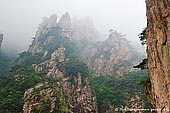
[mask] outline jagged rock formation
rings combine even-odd
[[[83,79],[81,74],[79,72],[77,76],[78,77],[66,77],[57,67],[57,63],[54,59],[54,53],[56,53],[55,57],[56,58],[57,58],[59,62],[58,63],[64,62],[63,52],[64,48],[60,48],[51,55],[51,59],[43,62],[44,63],[38,64],[33,64],[32,68],[37,72],[40,73],[46,73],[46,76],[54,79],[58,79],[59,81],[58,82],[54,82],[51,88],[51,84],[47,82],[45,83],[40,83],[36,85],[36,86],[29,89],[25,92],[24,97],[25,102],[23,107],[24,113],[30,113],[34,112],[35,109],[42,109],[42,108],[46,102],[49,102],[50,106],[50,112],[54,112],[57,108],[64,109],[66,113],[67,112],[82,113],[87,113],[92,112],[90,113],[95,113],[97,112],[96,99],[91,90],[88,78]],[[73,80],[74,84],[70,84],[69,80]]]
[[[48,18],[44,18],[44,20],[38,29],[28,51],[21,53],[19,57],[16,61],[15,65],[11,71],[12,74],[9,79],[10,83],[3,79],[3,85],[7,86],[7,88],[1,87],[1,94],[5,97],[3,103],[0,103],[0,107],[6,110],[0,110],[2,112],[7,112],[15,110],[15,112],[19,112],[30,113],[46,113],[50,112],[55,113],[67,112],[72,113],[115,113],[115,108],[113,104],[118,104],[117,100],[122,97],[118,93],[114,93],[118,90],[114,88],[112,93],[112,87],[119,87],[114,84],[111,85],[109,81],[113,80],[115,84],[117,82],[112,78],[106,78],[109,80],[105,87],[103,84],[100,88],[97,88],[97,90],[101,88],[102,92],[108,96],[104,97],[100,100],[102,101],[106,99],[109,103],[97,103],[96,94],[92,88],[91,75],[91,71],[97,75],[121,75],[124,73],[131,71],[133,65],[139,57],[136,53],[134,49],[125,38],[122,38],[122,35],[111,29],[109,37],[106,41],[95,43],[98,37],[98,33],[93,24],[91,20],[88,18],[81,20],[74,20],[71,25],[71,20],[69,15],[67,12],[57,21],[57,15],[55,14]],[[135,108],[139,108],[138,104],[136,106],[136,103],[140,103],[136,98],[131,101],[130,105],[135,103],[134,109]],[[13,105],[10,110],[6,109],[9,105]],[[114,99],[118,95],[119,98]],[[134,92],[138,92],[136,89]],[[97,108],[101,106],[103,108]],[[125,87],[127,95],[127,90]],[[9,96],[5,95],[9,94]],[[18,105],[14,104],[17,103]],[[108,85],[109,83],[110,87]]]
[[[137,53],[135,50],[129,43],[126,38],[122,38],[122,36],[121,34],[116,32],[117,31],[112,31],[109,36],[109,37],[106,41],[102,42],[99,42],[85,48],[86,49],[82,52],[82,56],[81,54],[83,60],[93,72],[94,74],[99,75],[107,76],[108,75],[122,75],[127,72],[132,71],[133,67],[132,66],[140,59],[138,55],[137,57]]]
[[[34,113],[37,108],[37,110],[45,108],[43,108],[45,104],[50,105],[50,108],[46,108],[51,112],[58,112],[55,110],[64,110],[64,112],[77,113],[97,113],[96,99],[95,96],[93,96],[91,88],[90,88],[88,79],[87,78],[85,82],[86,84],[84,87],[82,84],[82,79],[80,74],[78,74],[78,76],[74,78],[74,84],[71,84],[68,82],[69,78],[64,78],[64,76],[60,76],[62,77],[61,81],[58,82],[52,85],[54,86],[52,88],[48,82],[44,83],[40,83],[38,84],[34,87],[27,90],[24,95],[24,99],[23,112],[26,113]]]
[[[170,4],[170,0],[146,0],[147,12],[147,22],[148,20],[147,29],[147,46],[148,60],[148,64],[147,62],[148,67],[149,75],[151,83],[149,98],[153,103],[152,102],[152,107],[155,108],[160,109],[156,112],[161,113],[169,113],[170,109],[170,53]]]
[[[39,43],[40,38],[39,40],[40,37],[48,32],[48,28],[49,29],[56,26],[57,22],[56,24],[57,20],[57,15],[55,14],[53,15],[51,15],[50,18],[44,18],[43,22],[41,23],[39,27],[37,32],[36,33],[34,39],[33,37],[34,41],[33,39],[32,47],[31,45],[28,51],[33,53],[33,54],[41,51],[42,49],[41,48],[42,44],[41,46]],[[49,39],[49,40],[43,44],[44,45],[50,41],[52,37],[47,39]]]
[[[58,23],[58,24],[62,29],[62,34],[60,34],[64,37],[68,37],[71,38],[71,20],[70,16],[68,12],[66,12],[60,19]]]
[[[57,19],[57,15],[55,14],[52,15],[48,18],[44,17],[43,20],[43,21],[40,25],[38,29],[38,30],[35,35],[35,39],[39,38],[42,34],[45,34],[48,30],[49,29],[55,26],[56,26]]]
[[[94,24],[93,25],[93,21],[88,17],[82,19],[78,19],[74,18],[72,22],[72,39],[77,40],[89,41],[94,42],[99,41],[101,37]]]
[[[81,55],[83,60],[93,72],[97,75],[104,75],[102,76],[111,75],[123,75],[123,73],[127,72],[132,71],[133,67],[132,66],[136,64],[137,60],[136,59],[140,60],[135,50],[129,43],[125,38],[121,38],[124,36],[112,30],[111,29],[109,37],[106,41],[94,43],[99,39],[96,38],[100,37],[100,36],[95,27],[91,19],[89,18],[85,18],[81,20],[74,19],[72,23],[70,18],[69,13],[66,12],[60,19],[58,23],[56,21],[58,16],[54,15],[53,14],[50,18],[45,20],[40,26],[37,32],[34,40],[28,51],[34,54],[42,51],[42,47],[43,48],[49,44],[53,39],[54,41],[54,36],[51,35],[47,37],[46,35],[48,30],[54,28],[52,27],[58,26],[58,30],[54,32],[58,32],[58,37],[60,36],[70,38],[68,39],[75,40],[80,42],[82,41],[85,46],[84,48],[78,47],[78,49],[83,52],[81,52]],[[45,54],[43,55],[48,54],[48,51],[47,51],[43,53]],[[88,43],[93,43],[92,45],[88,45]]]
[[[3,34],[0,34],[0,47],[1,47],[3,39]]]
[[[32,44],[27,52],[30,56],[31,59],[37,57],[35,63],[30,63],[32,69],[37,73],[41,74],[41,75],[50,79],[50,82],[40,83],[30,88],[26,91],[24,95],[24,99],[23,112],[26,113],[34,113],[35,111],[44,112],[45,107],[50,112],[54,112],[59,113],[57,112],[84,113],[98,113],[96,102],[96,98],[90,86],[90,81],[89,83],[88,77],[87,66],[83,62],[79,61],[76,57],[74,46],[75,46],[70,39],[70,37],[66,36],[67,33],[62,31],[71,29],[70,24],[71,26],[69,14],[65,13],[57,24],[53,21],[55,16],[53,16],[46,20],[47,22],[43,30],[42,28],[40,33],[40,27],[38,31],[39,33],[39,37],[35,38]],[[22,56],[18,62],[23,61]],[[51,19],[53,24],[53,25],[49,24]],[[27,57],[29,56],[24,56]]]
[[[130,101],[128,101],[127,105],[127,109],[128,107],[129,111],[132,111],[134,113],[142,113],[145,111],[141,109],[144,109],[144,104],[142,98],[141,100],[141,95],[140,94],[136,94],[135,96],[130,99]]]

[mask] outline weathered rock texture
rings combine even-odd
[[[135,50],[130,44],[125,37],[124,39],[123,36],[119,33],[115,31],[112,31],[109,36],[109,37],[106,41],[100,42],[93,44],[90,46],[86,47],[81,56],[82,56],[83,61],[85,62],[92,71],[94,74],[99,75],[105,76],[110,75],[124,75],[122,74],[133,70],[133,65],[138,62],[139,58],[140,59]]]
[[[1,47],[3,39],[3,34],[0,34],[0,47]]]
[[[58,15],[54,14],[52,15],[48,18],[45,17],[43,20],[43,21],[40,25],[38,29],[38,30],[35,35],[35,39],[39,38],[41,35],[46,33],[48,29],[54,27],[56,24],[57,20],[57,16]]]
[[[23,113],[33,113],[36,111],[42,112],[45,108],[48,112],[55,113],[59,113],[63,112],[70,113],[98,113],[96,98],[90,86],[90,83],[87,75],[80,70],[74,74],[66,74],[66,62],[73,59],[71,56],[74,52],[73,46],[69,46],[72,44],[70,38],[69,40],[68,32],[64,32],[71,29],[71,22],[69,14],[65,13],[56,25],[56,16],[54,15],[47,19],[44,25],[39,28],[33,41],[27,53],[34,53],[29,55],[33,57],[39,56],[39,62],[33,63],[31,67],[34,71],[42,76],[47,78],[51,80],[50,82],[40,83],[32,87],[25,91],[24,98]],[[71,71],[75,71],[77,69],[71,69]]]
[[[87,85],[83,86],[82,84],[82,80],[81,75],[76,75],[78,76],[74,78],[74,84],[71,84],[68,82],[69,78],[64,78],[64,76],[60,76],[62,77],[61,81],[51,84],[47,83],[49,82],[44,83],[40,83],[38,84],[34,87],[27,90],[24,95],[24,99],[23,112],[26,113],[34,113],[36,109],[37,110],[44,109],[49,109],[50,112],[58,113],[55,111],[58,110],[58,112],[62,109],[67,113],[67,112],[72,113],[97,113],[96,99],[94,95],[93,97],[92,91],[89,85],[89,81],[86,77],[85,84]],[[44,108],[45,106],[44,107],[45,104],[50,105],[50,108]]]
[[[105,76],[110,75],[122,75],[123,73],[131,71],[132,67],[137,60],[135,60],[139,58],[134,49],[127,40],[128,39],[123,38],[121,34],[115,31],[111,30],[109,37],[106,41],[94,43],[98,37],[97,32],[92,22],[89,18],[79,21],[74,21],[72,26],[71,21],[69,14],[66,12],[60,19],[57,24],[57,16],[53,15],[49,18],[44,20],[42,24],[41,24],[29,49],[25,54],[27,56],[21,58],[18,62],[21,62],[25,60],[34,71],[49,80],[45,82],[40,82],[34,86],[30,87],[24,94],[24,102],[23,109],[24,113],[28,113],[41,112],[45,109],[49,112],[57,112],[82,113],[98,113],[97,103],[96,98],[93,91],[90,86],[89,77],[90,72],[88,68],[84,63],[85,62],[93,72],[97,75],[101,75]],[[113,106],[109,104],[106,104],[103,109],[102,113],[111,113],[115,112]],[[84,45],[80,45],[82,41]],[[80,61],[83,59],[84,62]]]
[[[147,19],[148,23],[147,26],[147,43],[148,63],[148,67],[149,75],[151,83],[151,87],[150,98],[152,100],[154,100],[152,107],[160,109],[156,112],[161,113],[169,113],[170,111],[170,0],[146,0],[147,12]]]
[[[41,46],[43,46],[39,44],[39,40],[41,40],[40,37],[48,32],[48,28],[49,29],[57,25],[57,16],[58,15],[54,14],[52,15],[48,18],[44,18],[43,22],[41,23],[36,33],[34,38],[32,39],[34,39],[33,42],[28,51],[34,54],[41,51],[41,49],[42,51]],[[54,37],[47,38],[50,39],[45,42],[44,43],[43,45],[46,45],[49,41],[50,40]]]
[[[72,76],[68,77],[62,72],[58,69],[57,64],[58,64],[65,61],[65,53],[64,55],[65,48],[61,47],[54,51],[51,55],[51,59],[45,61],[39,64],[33,64],[32,67],[37,73],[44,74],[49,78],[54,79],[54,81],[52,84],[47,82],[45,83],[40,83],[33,87],[27,90],[24,95],[24,102],[23,109],[24,113],[33,113],[36,111],[34,110],[39,110],[44,109],[44,105],[50,105],[50,108],[46,108],[51,110],[49,111],[51,112],[55,112],[62,109],[66,112],[75,113],[97,113],[96,97],[93,93],[92,89],[90,88],[90,84],[88,78],[82,78],[82,76],[79,72],[77,76],[72,77]],[[70,81],[74,82],[71,85]]]

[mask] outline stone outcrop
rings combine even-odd
[[[35,65],[35,63],[33,67],[37,72],[37,66],[42,67],[44,67],[41,69],[47,68],[46,76],[51,77],[55,80],[59,80],[50,85],[51,84],[47,82],[45,83],[40,83],[33,87],[27,90],[24,95],[24,102],[23,109],[24,113],[33,113],[33,112],[35,108],[39,110],[43,109],[43,105],[48,101],[49,101],[51,107],[50,108],[50,112],[52,112],[57,109],[60,108],[60,110],[62,108],[66,111],[64,112],[77,113],[97,113],[96,97],[95,97],[91,88],[90,89],[90,84],[88,78],[82,78],[80,73],[78,73],[78,75],[74,77],[66,77],[62,72],[57,69],[56,64],[58,63],[50,61],[46,61],[46,62],[39,64],[41,65]],[[69,80],[73,80],[75,82],[72,84],[70,84]],[[40,69],[39,71],[38,69],[38,73],[40,73],[45,71]],[[58,103],[55,102],[57,101]]]
[[[90,86],[90,81],[89,83],[88,77],[82,77],[81,73],[79,73],[75,76],[66,76],[64,72],[61,72],[61,69],[66,59],[65,58],[65,50],[67,50],[63,47],[60,47],[55,50],[50,54],[51,58],[42,62],[39,64],[33,64],[32,67],[35,71],[35,72],[43,75],[49,78],[49,79],[53,79],[52,83],[45,82],[47,83],[40,83],[38,84],[34,87],[32,87],[26,91],[24,95],[24,99],[23,112],[26,113],[33,113],[36,109],[36,111],[40,111],[43,110],[45,105],[51,106],[50,107],[46,109],[48,110],[49,108],[49,112],[60,112],[61,109],[65,112],[76,113],[96,113],[98,112],[96,103],[96,98]],[[47,52],[46,50],[42,56],[46,56]]]
[[[132,111],[134,113],[143,113],[144,112],[143,108],[144,110],[144,103],[141,97],[140,98],[141,95],[140,94],[136,94],[135,96],[130,98],[130,100],[127,104],[127,108],[128,110],[126,111]]]
[[[32,53],[33,54],[37,53],[42,51],[43,46],[46,46],[47,45],[53,40],[54,36],[45,37],[47,36],[45,36],[49,30],[50,29],[55,28],[53,27],[59,26],[60,29],[58,29],[59,34],[57,35],[61,35],[59,36],[64,37],[71,38],[71,20],[70,16],[68,12],[66,12],[59,20],[57,24],[57,15],[55,14],[51,15],[49,18],[44,18],[43,22],[40,25],[36,33],[34,38],[32,39],[34,39],[32,43],[32,45],[30,45],[30,47],[28,51]],[[43,38],[45,39],[42,39]]]
[[[37,31],[34,39],[28,51],[24,53],[22,57],[17,61],[25,64],[29,64],[29,65],[37,75],[39,75],[42,80],[47,82],[42,82],[42,81],[35,85],[30,87],[26,92],[25,90],[23,109],[24,113],[32,113],[35,111],[43,112],[46,107],[47,112],[57,112],[84,113],[98,113],[97,102],[95,94],[90,86],[89,75],[90,72],[88,68],[90,68],[94,74],[99,75],[105,76],[110,75],[122,75],[127,72],[131,71],[138,58],[134,49],[124,37],[119,33],[115,31],[111,30],[109,37],[106,41],[100,42],[96,42],[98,35],[97,31],[94,26],[92,21],[88,18],[79,21],[79,20],[72,22],[73,24],[71,26],[71,20],[69,14],[66,12],[60,19],[57,24],[57,16],[53,15],[49,18],[44,20],[40,26]],[[114,107],[110,104],[106,104],[103,109],[107,113],[111,113],[115,112]],[[82,42],[88,43],[83,45],[79,45]]]
[[[62,48],[59,48],[52,53],[51,56],[51,60],[55,60],[57,57],[59,62],[63,62],[65,59],[65,53],[64,55],[65,48],[61,47]]]
[[[105,41],[96,43],[85,48],[81,55],[83,60],[93,72],[94,74],[99,75],[105,76],[110,75],[124,75],[122,74],[133,70],[133,65],[138,62],[140,54],[137,58],[137,54],[135,50],[129,43],[127,40],[127,39],[124,38],[123,39],[121,34],[115,31],[114,31],[110,33],[109,38]]]
[[[34,54],[41,51],[39,40],[41,40],[40,37],[48,32],[49,29],[56,26],[57,24],[57,16],[58,15],[54,14],[52,15],[48,18],[44,18],[43,22],[41,23],[36,33],[34,38],[33,43],[30,47],[28,51],[32,53],[33,54]],[[48,37],[48,40],[46,42],[45,41],[43,45],[46,45],[49,41],[50,43],[50,40],[54,37]]]
[[[80,40],[87,41],[95,42],[100,40],[101,36],[97,30],[92,20],[88,17],[82,19],[78,19],[74,18],[72,22],[72,39],[76,40]]]
[[[71,35],[71,20],[70,16],[68,12],[67,12],[63,15],[62,16],[59,21],[58,24],[62,29],[62,31],[61,35],[64,37],[69,37],[70,39]]]
[[[160,109],[156,112],[161,113],[169,113],[170,111],[170,53],[170,4],[170,0],[146,0],[147,13],[147,23],[148,21],[147,28],[147,40],[146,38],[147,44],[148,62],[147,64],[151,83],[150,96],[150,100],[154,100],[152,107],[155,108]]]
[[[35,39],[39,38],[41,35],[46,33],[48,29],[52,28],[52,27],[56,26],[57,20],[57,16],[58,15],[54,14],[52,15],[48,18],[44,17],[43,21],[40,25],[38,29],[38,30],[35,35]]]
[[[69,79],[65,79],[65,81],[61,81],[53,84],[53,88],[48,82],[44,83],[40,83],[38,84],[34,87],[27,90],[24,95],[24,99],[23,112],[26,113],[33,113],[35,109],[39,110],[44,109],[43,106],[48,102],[49,102],[48,105],[50,105],[50,109],[49,110],[50,112],[54,112],[56,110],[62,109],[66,112],[75,113],[97,113],[96,99],[94,95],[93,97],[92,91],[89,85],[89,81],[87,78],[85,81],[86,85],[84,87],[81,82],[83,80],[81,77],[81,75],[78,75],[78,76],[74,78],[74,84],[70,85],[70,84],[67,80]]]
[[[0,34],[0,47],[1,47],[3,39],[3,34]]]
[[[43,22],[40,25],[35,35],[35,37],[33,37],[33,41],[31,46],[30,44],[30,47],[28,51],[32,53],[33,54],[37,54],[35,53],[41,52],[43,47],[41,46],[46,46],[54,38],[53,36],[47,37],[45,35],[48,31],[48,30],[53,28],[57,26],[60,27],[60,31],[59,29],[60,34],[58,34],[62,37],[66,37],[73,40],[87,42],[95,42],[100,40],[101,38],[101,36],[95,27],[92,20],[89,17],[81,19],[73,19],[73,21],[72,21],[70,16],[68,12],[66,12],[66,13],[62,15],[58,22],[57,21],[57,16],[58,15],[54,14],[48,18],[44,18]],[[46,39],[39,39],[41,38],[48,38]]]

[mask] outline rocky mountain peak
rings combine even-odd
[[[72,39],[78,40],[82,40],[94,42],[100,41],[99,40],[101,37],[94,24],[91,18],[87,17],[81,19],[77,19],[76,16],[74,19],[73,17],[72,26]]]
[[[71,20],[70,16],[68,12],[65,12],[65,14],[61,16],[61,17],[58,22],[58,27],[59,25],[62,29],[61,35],[64,37],[69,37],[70,39],[71,35]]]
[[[66,13],[62,15],[58,22],[58,24],[61,28],[66,30],[67,29],[71,29],[71,20],[70,16],[68,12],[64,12]]]
[[[116,93],[118,85],[118,89],[122,89],[121,84],[115,85],[117,79],[120,83],[116,75],[121,75],[132,70],[132,67],[139,57],[136,54],[127,40],[119,33],[117,31],[111,30],[108,39],[102,42],[96,42],[100,36],[92,21],[89,17],[72,21],[72,26],[69,14],[66,12],[57,23],[57,15],[55,14],[48,18],[44,18],[44,21],[40,25],[33,41],[28,51],[21,53],[15,65],[12,69],[11,73],[13,73],[10,79],[12,81],[7,88],[5,88],[6,92],[2,92],[5,98],[7,94],[11,95],[4,99],[5,102],[11,101],[6,108],[7,103],[0,103],[0,108],[6,109],[7,107],[13,111],[16,107],[19,112],[28,113],[33,113],[37,112],[42,113],[90,113],[108,113],[114,113],[114,103],[117,108],[118,106],[118,100],[116,96],[125,93],[125,95],[132,91],[123,91]],[[137,104],[136,99],[141,100],[138,97],[131,100],[131,102]],[[99,75],[101,77],[99,81],[97,79],[95,75]],[[124,95],[117,97],[121,100]],[[103,76],[108,77],[105,81]],[[6,86],[6,81],[2,84]],[[5,113],[4,111],[0,110],[0,112]],[[94,88],[99,85],[99,88]],[[92,83],[96,83],[93,86]],[[9,112],[8,108],[6,112]],[[122,81],[124,86],[124,81]],[[19,101],[15,100],[19,99]],[[108,101],[108,103],[104,102]],[[19,104],[20,108],[18,108]]]
[[[58,15],[54,14],[52,15],[48,18],[44,17],[43,20],[43,21],[40,25],[36,33],[34,38],[32,39],[34,39],[31,46],[30,47],[28,51],[32,53],[33,54],[34,54],[41,51],[41,49],[40,45],[44,45],[48,44],[53,37],[54,36],[48,37],[46,37],[46,40],[43,40],[43,44],[40,44],[40,43],[44,34],[45,35],[48,33],[49,29],[53,28],[53,27],[57,26],[57,16]]]
[[[103,76],[112,75],[123,75],[123,74],[133,70],[133,65],[137,63],[140,58],[139,56],[140,56],[130,44],[126,38],[122,38],[123,35],[115,31],[110,34],[108,39],[106,41],[95,43],[85,48],[81,55],[83,59],[83,60],[93,72],[94,74]]]
[[[40,37],[40,35],[46,33],[48,29],[53,27],[56,26],[57,20],[57,16],[58,15],[54,14],[52,15],[48,18],[44,17],[43,20],[43,21],[40,25],[35,35],[35,39],[38,39],[36,38]]]
[[[106,39],[107,43],[113,43],[111,44],[122,41],[122,40],[126,40],[124,41],[128,42],[126,38],[123,37],[126,36],[120,33],[115,30],[110,29],[109,31],[109,35],[107,41]]]

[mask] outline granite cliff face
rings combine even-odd
[[[129,72],[133,70],[133,65],[135,65],[138,61],[140,58],[140,56],[130,44],[126,38],[123,38],[123,35],[115,31],[111,31],[109,37],[106,41],[100,42],[95,43],[85,48],[81,55],[83,60],[88,66],[92,71],[94,74],[99,75],[105,76],[110,75],[123,75],[123,73],[125,73]]]
[[[80,61],[76,55],[75,47],[74,43],[70,39],[70,32],[71,26],[69,14],[65,13],[61,18],[57,24],[56,22],[56,15],[52,16],[43,23],[43,30],[41,25],[36,34],[36,38],[33,41],[29,49],[25,54],[29,54],[21,58],[17,59],[19,64],[24,60],[24,62],[28,62],[26,60],[27,58],[31,58],[32,60],[28,61],[31,67],[35,72],[48,79],[50,81],[41,82],[32,87],[25,91],[24,98],[23,112],[25,113],[44,112],[45,108],[49,112],[53,112],[58,113],[62,112],[79,113],[98,113],[96,102],[96,98],[90,86],[90,82],[88,77],[89,72],[87,66],[81,61]],[[32,58],[37,58],[34,63]],[[22,58],[26,57],[25,60]]]
[[[71,24],[71,20],[69,14],[66,12],[59,20],[57,24],[56,20],[57,22],[57,16],[53,14],[50,18],[45,20],[39,27],[34,40],[28,51],[34,54],[42,51],[42,49],[46,46],[53,40],[54,36],[52,35],[51,35],[47,37],[46,36],[48,29],[52,29],[53,27],[58,26],[59,30],[54,32],[58,32],[58,35],[69,38],[69,39],[80,42],[82,43],[80,43],[82,47],[78,47],[79,50],[83,61],[87,64],[94,74],[106,76],[107,75],[124,75],[122,74],[133,70],[133,65],[134,65],[140,60],[140,56],[130,44],[121,34],[115,31],[111,30],[110,29],[110,34],[108,39],[106,41],[100,42],[96,42],[100,36],[95,27],[91,19],[89,18],[85,18],[81,20],[75,19],[74,19]]]
[[[99,35],[92,21],[88,18],[80,20],[75,20],[71,21],[69,14],[66,12],[57,22],[57,15],[55,14],[48,18],[44,18],[44,20],[38,29],[28,50],[20,54],[15,63],[11,71],[10,82],[0,79],[5,87],[0,87],[2,95],[5,97],[3,103],[0,103],[0,108],[8,107],[7,105],[13,105],[9,111],[15,110],[17,112],[32,113],[61,113],[65,112],[74,113],[116,113],[115,107],[121,107],[122,105],[134,108],[143,108],[143,100],[141,100],[143,95],[140,95],[141,88],[136,85],[129,91],[125,85],[132,85],[136,80],[134,74],[131,74],[129,78],[122,75],[131,71],[134,64],[140,60],[140,56],[126,39],[118,32],[111,30],[108,39],[102,42],[97,42]],[[8,108],[0,111],[3,112],[8,112]],[[126,79],[130,80],[127,82],[123,81]],[[5,95],[9,93],[9,97]],[[114,75],[121,75],[122,77]],[[122,98],[124,99],[119,103]],[[129,97],[127,98],[127,93]],[[17,105],[12,103],[17,103]],[[125,93],[125,95],[121,93]]]
[[[34,38],[32,39],[34,39],[31,46],[30,47],[28,51],[31,52],[32,52],[32,54],[36,53],[41,51],[43,49],[41,49],[44,44],[45,45],[50,42],[48,41],[51,40],[52,36],[51,38],[47,38],[49,39],[45,42],[44,43],[43,45],[40,45],[40,43],[39,43],[41,39],[39,38],[41,37],[47,33],[49,29],[56,26],[57,24],[57,15],[55,14],[53,15],[52,15],[48,18],[44,18],[43,22],[41,23],[36,33]]]
[[[148,64],[147,62],[148,67],[149,75],[151,83],[149,97],[150,101],[152,101],[152,107],[155,108],[160,109],[156,112],[161,113],[169,113],[170,109],[170,53],[170,4],[170,0],[146,0],[147,14],[147,22],[148,20],[147,29],[147,46],[148,60]]]

